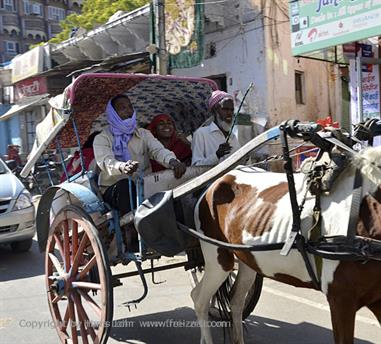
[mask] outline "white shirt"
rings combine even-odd
[[[175,154],[171,151],[167,150],[147,129],[137,128],[134,133],[128,144],[128,149],[131,156],[131,159],[139,162],[139,170],[146,174],[151,172],[151,165],[149,160],[152,159],[157,161],[164,166],[168,168],[169,166],[169,161],[176,158]],[[113,136],[108,126],[95,137],[93,146],[94,150],[95,159],[101,171],[99,175],[98,183],[101,188],[101,190],[107,187],[128,176],[120,171],[120,166],[123,162],[116,160],[112,148],[113,140]],[[136,172],[133,177],[136,177]]]
[[[237,138],[233,135],[230,136],[229,143],[232,147],[231,153],[224,156],[218,159],[216,152],[221,144],[225,142],[225,136],[215,123],[211,122],[208,126],[199,128],[194,132],[192,142],[192,166],[212,166],[217,164],[225,159],[240,148]]]

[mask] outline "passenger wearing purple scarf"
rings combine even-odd
[[[118,113],[113,106],[111,100],[107,103],[106,111],[107,119],[109,124],[111,133],[113,134],[114,140],[113,147],[113,151],[117,160],[125,162],[131,159],[130,154],[128,150],[128,144],[136,128],[136,112],[134,111],[132,117],[123,119],[118,114]],[[114,100],[115,106],[123,106],[123,104],[131,104],[125,101],[126,98],[119,98],[118,100]],[[125,107],[118,111],[124,116]]]
[[[103,130],[96,138],[94,142],[94,153],[97,164],[101,170],[98,181],[100,189],[103,193],[104,200],[113,207],[119,210],[122,216],[130,210],[128,176],[133,176],[138,169],[144,172],[150,165],[150,159],[156,160],[161,164],[174,170],[174,174],[176,178],[180,178],[185,172],[186,168],[184,164],[177,160],[173,152],[166,149],[148,130],[137,127],[137,114],[132,105],[129,99],[126,95],[120,94],[109,101],[106,107],[106,115],[109,127]],[[135,192],[135,186],[131,189]]]

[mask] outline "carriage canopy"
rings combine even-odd
[[[137,118],[140,126],[145,127],[156,114],[165,113],[171,115],[174,119],[178,130],[189,134],[198,128],[208,117],[207,101],[213,90],[217,89],[215,82],[209,79],[139,74],[101,73],[91,73],[81,75],[65,90],[63,94],[50,103],[52,108],[47,117],[36,128],[36,141],[33,149],[28,158],[28,162],[22,172],[23,177],[27,175],[45,149],[49,147],[54,148],[53,138],[59,138],[61,147],[66,148],[76,146],[76,136],[73,127],[73,118],[82,144],[91,132],[102,129],[106,124],[105,110],[108,100],[119,94],[126,94],[130,99],[137,113]]]

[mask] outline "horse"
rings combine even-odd
[[[289,236],[293,222],[293,217],[286,174],[269,172],[251,167],[239,166],[218,179],[210,186],[197,202],[194,217],[197,230],[214,239],[233,244],[258,245],[284,243]],[[257,274],[294,286],[317,289],[311,278],[301,254],[297,249],[292,248],[287,256],[280,255],[280,250],[258,251],[230,250],[202,241],[200,242],[205,261],[205,270],[202,281],[190,292],[201,331],[201,343],[209,344],[213,342],[210,329],[206,326],[211,299],[233,269],[235,263],[238,259],[238,273],[231,302],[232,339],[234,344],[244,344],[242,328],[242,313],[245,296],[255,280]],[[308,254],[309,261],[316,274],[320,270],[320,289],[326,296],[330,309],[335,344],[344,344],[353,343],[354,335],[355,313],[362,307],[368,307],[374,314],[381,325],[381,260],[370,260],[365,262],[322,259],[319,268],[314,256]],[[381,167],[373,163],[381,160],[381,148],[368,148],[362,152],[343,170],[329,192],[321,195],[321,234],[328,236],[347,234],[354,182],[356,170],[360,170],[363,177],[361,200],[358,214],[354,224],[357,235],[381,241]],[[305,202],[300,216],[301,222],[301,234],[307,239],[314,223],[313,214],[315,198],[307,189],[305,177],[302,173],[295,173],[294,177],[298,203]]]

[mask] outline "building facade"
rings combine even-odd
[[[62,30],[58,23],[68,15],[75,12],[80,12],[83,0],[0,0],[0,62],[4,62],[9,61],[17,55],[28,51],[30,46],[50,39]]]
[[[336,66],[329,63],[293,57],[291,53],[290,28],[287,0],[232,0],[221,3],[209,0],[205,2],[204,49],[204,57],[201,64],[193,68],[173,69],[169,73],[177,75],[209,78],[215,80],[221,89],[225,90],[233,95],[238,106],[249,84],[253,82],[254,86],[249,94],[241,111],[246,114],[246,124],[242,124],[242,144],[253,136],[252,123],[268,127],[275,126],[287,119],[295,119],[311,121],[331,115],[337,120],[341,120],[342,91],[340,74]],[[105,70],[101,62],[116,56],[120,58],[113,67],[107,67],[109,71],[116,71],[116,67],[123,66],[120,71],[130,70],[130,62],[136,64],[143,60],[148,68],[147,61],[141,58],[130,57],[145,51],[150,42],[150,24],[149,7],[147,6],[121,16],[96,29],[78,37],[74,37],[59,44],[50,46],[50,57],[57,65],[51,72],[61,66],[69,66],[80,73],[83,67],[80,63],[91,65],[95,63],[95,71]],[[30,141],[25,137],[22,145],[25,152],[29,151]],[[19,124],[24,132],[28,119]],[[71,72],[61,70],[63,77]],[[147,72],[144,68],[132,71]]]
[[[338,67],[330,63],[302,58],[292,57],[291,48],[290,24],[288,13],[288,0],[233,0],[223,3],[205,3],[205,31],[204,42],[205,48],[204,59],[200,65],[192,68],[184,69],[175,69],[170,72],[177,75],[205,77],[214,79],[223,89],[235,96],[237,107],[250,82],[255,85],[246,99],[243,111],[251,115],[252,120],[270,127],[280,124],[283,120],[292,119],[311,121],[332,115],[335,120],[341,120],[341,105],[342,101],[340,76]]]

